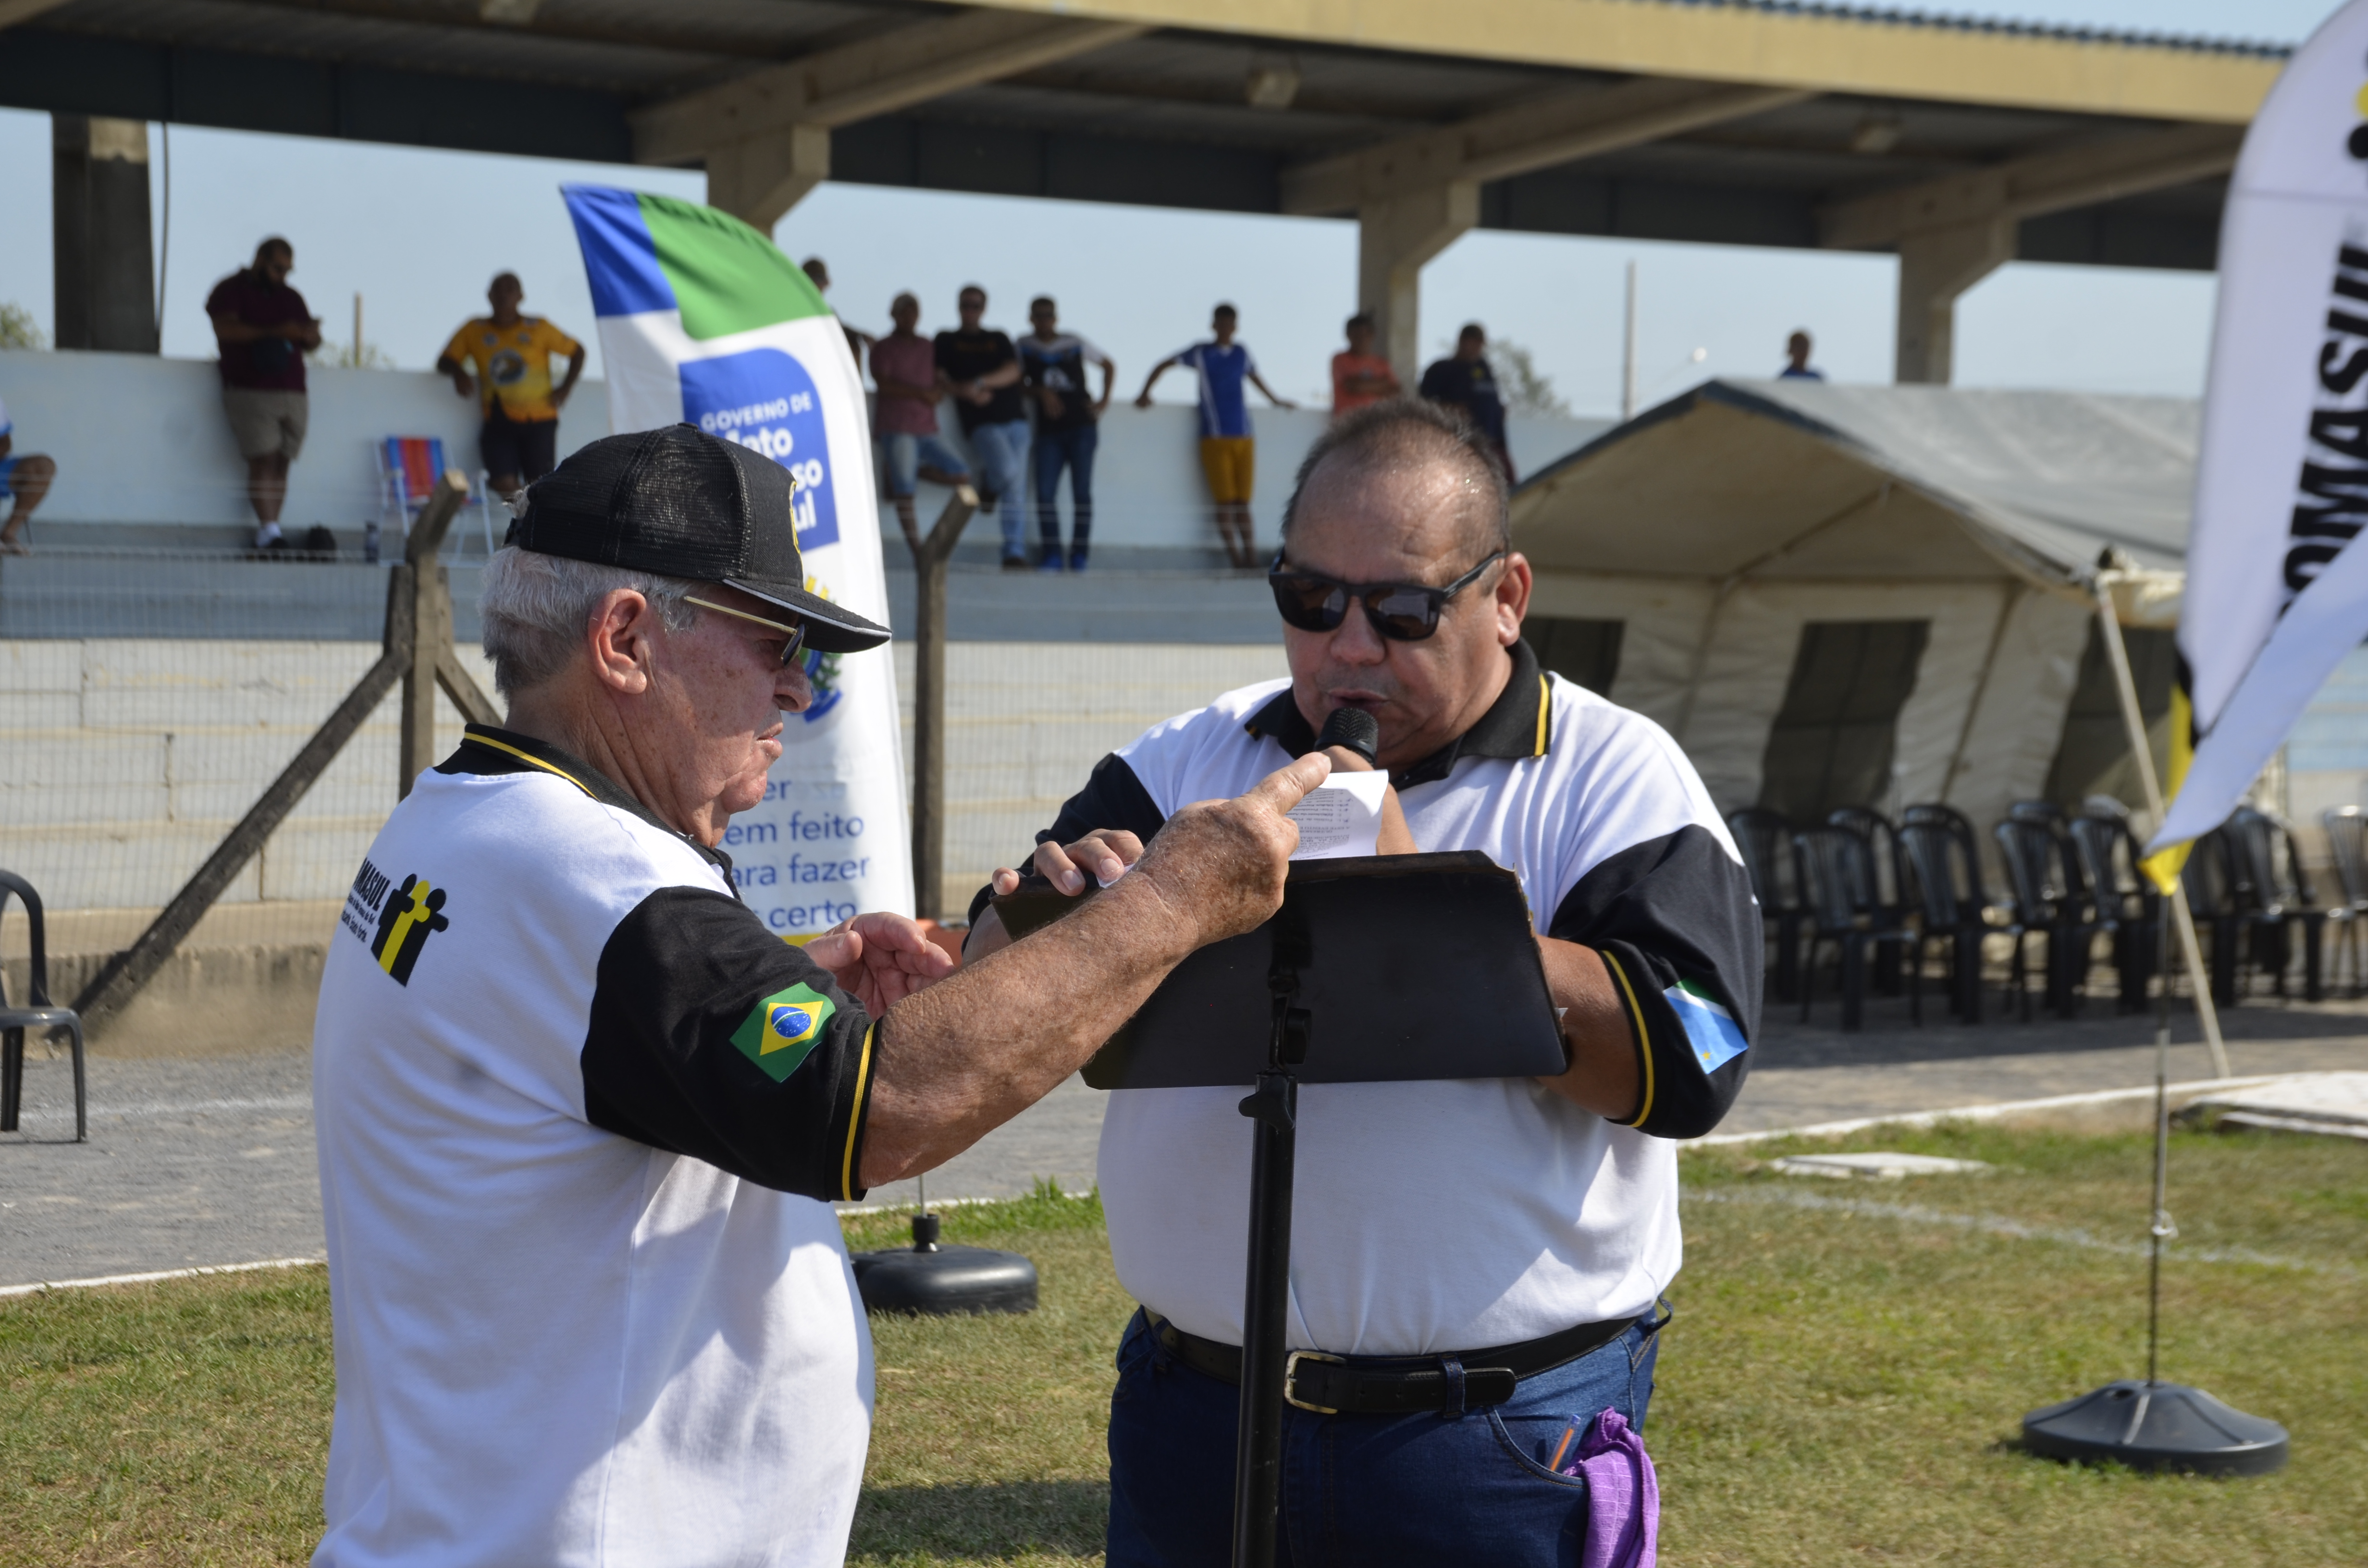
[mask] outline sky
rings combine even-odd
[[[365,336],[402,369],[427,369],[499,269],[522,275],[529,309],[592,341],[590,298],[558,187],[580,180],[702,199],[699,173],[486,155],[179,127],[150,131],[167,355],[211,358],[203,296],[269,233],[288,236],[297,252],[292,278],[334,340],[349,339],[355,296],[362,298]],[[1345,221],[1210,213],[825,184],[776,229],[785,251],[828,259],[836,309],[856,324],[884,332],[888,300],[909,289],[924,302],[924,331],[952,324],[954,293],[972,281],[990,291],[989,323],[1023,331],[1028,298],[1054,294],[1066,326],[1091,338],[1118,362],[1122,393],[1133,392],[1156,361],[1203,335],[1211,305],[1230,301],[1268,382],[1285,397],[1322,401],[1341,322],[1355,306],[1355,230]],[[1464,320],[1525,347],[1574,413],[1604,417],[1618,412],[1625,267],[1639,272],[1639,389],[1645,406],[1711,375],[1771,375],[1793,329],[1813,332],[1818,365],[1838,381],[1891,380],[1896,262],[1888,256],[1474,232],[1425,269],[1421,304],[1425,348],[1441,352]],[[2203,390],[2214,280],[2183,273],[2011,264],[1959,301],[1956,384],[2195,396]],[[1953,0],[1952,14],[2284,42],[2299,41],[2333,7],[2324,0]],[[50,212],[48,116],[0,109],[0,213]],[[46,222],[12,222],[0,244],[0,300],[26,306],[47,332],[53,298]],[[1158,395],[1188,400],[1190,382],[1170,375]],[[428,213],[477,215],[457,225],[430,222]]]

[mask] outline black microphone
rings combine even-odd
[[[1335,709],[1327,717],[1316,742],[1316,750],[1338,746],[1361,756],[1369,765],[1376,762],[1379,723],[1372,714],[1360,709],[1344,706]]]

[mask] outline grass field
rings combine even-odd
[[[1845,1142],[1989,1160],[1992,1174],[1884,1184],[1801,1181],[1764,1168],[1780,1148],[1698,1152],[1686,1159],[1688,1253],[1648,1429],[1665,1490],[1664,1562],[1685,1568],[1873,1563],[2131,1568],[2368,1563],[2368,1145],[2261,1134],[2182,1135],[2175,1141],[2171,1208],[2181,1233],[2167,1278],[2165,1371],[2294,1429],[2294,1464],[2273,1479],[2229,1483],[2069,1469],[2023,1456],[2014,1443],[2022,1411],[2142,1369],[2146,1141],[1945,1129]],[[301,1562],[314,1539],[331,1386],[325,1280],[308,1269],[0,1301],[0,1564]],[[1044,1277],[1044,1307],[1026,1319],[878,1322],[879,1418],[850,1560],[863,1564],[1066,1563],[1096,1560],[1106,1494],[1101,1433],[1113,1343],[1131,1306],[1112,1278],[1094,1202],[1044,1198],[947,1212],[947,1239],[1026,1250]],[[900,1217],[851,1220],[852,1245],[894,1244]]]

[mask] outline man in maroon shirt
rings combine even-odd
[[[225,413],[248,470],[248,492],[257,523],[256,549],[286,549],[279,524],[290,464],[301,450],[308,423],[304,353],[321,345],[320,324],[285,278],[292,268],[292,246],[275,236],[261,242],[252,266],[217,283],[205,304],[219,345]]]

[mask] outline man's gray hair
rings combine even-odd
[[[1461,467],[1481,509],[1473,544],[1493,550],[1509,550],[1509,489],[1501,461],[1489,439],[1462,411],[1417,397],[1400,397],[1360,407],[1338,419],[1312,444],[1300,466],[1283,514],[1281,532],[1286,544],[1312,477],[1330,459],[1386,469],[1443,459]]]
[[[509,547],[495,551],[484,573],[480,603],[483,647],[493,663],[496,690],[509,699],[552,678],[575,657],[593,611],[609,593],[621,588],[638,592],[650,601],[667,632],[687,631],[696,619],[696,609],[684,597],[701,585],[696,582]]]

